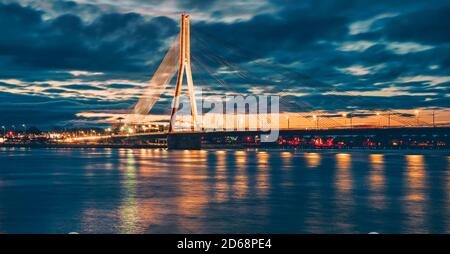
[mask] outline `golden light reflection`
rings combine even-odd
[[[169,156],[163,150],[159,149],[140,149],[140,158],[138,170],[139,175],[146,177],[156,177],[163,173],[169,172],[172,168],[168,167],[169,163],[168,160],[170,160]]]
[[[229,187],[227,182],[226,175],[227,160],[226,151],[220,150],[216,151],[215,150],[216,162],[216,166],[215,168],[216,172],[214,192],[216,202],[225,202],[227,199],[227,195]]]
[[[336,155],[336,166],[338,170],[337,174],[336,185],[339,191],[344,192],[345,192],[349,191],[352,187],[352,181],[350,172],[351,162],[351,155],[349,154],[343,153],[339,153],[337,154]]]
[[[318,153],[304,153],[304,156],[306,160],[307,166],[309,168],[314,168],[319,166],[321,161],[321,155]]]
[[[151,154],[149,149],[141,149],[139,150],[140,154],[141,159],[142,158],[146,158],[150,156]]]
[[[385,184],[384,173],[384,154],[369,154],[370,165],[371,169],[369,177],[369,187],[371,191],[369,198],[371,206],[377,209],[384,209],[384,197],[383,193]]]
[[[177,225],[187,232],[199,232],[204,225],[192,222],[192,218],[198,218],[203,212],[206,205],[209,201],[206,184],[208,151],[179,151],[171,152],[170,156],[166,156],[164,150],[148,149],[149,150],[136,152],[139,159],[139,163],[131,163],[131,165],[138,165],[138,172],[144,171],[148,172],[150,177],[174,176],[174,183],[169,183],[178,194],[170,201],[165,200],[174,206],[176,213],[181,215]],[[123,233],[143,233],[147,230],[149,225],[158,224],[158,221],[165,220],[164,216],[168,208],[160,198],[155,197],[143,199],[136,199],[136,192],[134,192],[134,198],[130,197],[125,199],[124,205],[120,212],[121,220],[127,222],[123,227]],[[175,167],[167,168],[166,163],[169,161]],[[190,166],[191,161],[196,161],[194,168]],[[133,162],[128,157],[127,162]],[[133,192],[126,190],[128,194]],[[147,159],[153,157],[151,161]],[[135,219],[133,222],[132,215]]]
[[[337,205],[337,210],[333,212],[335,212],[336,219],[338,222],[338,226],[350,232],[355,232],[354,225],[348,223],[343,223],[346,221],[353,220],[352,215],[355,205],[355,196],[352,192],[353,184],[351,170],[351,155],[346,153],[339,153],[335,155],[336,165],[335,179],[336,195],[335,199],[339,202]]]
[[[406,177],[407,181],[406,186],[407,192],[405,196],[405,210],[408,214],[407,223],[409,227],[414,228],[415,232],[423,232],[425,223],[425,217],[424,219],[425,209],[425,189],[425,174],[424,155],[405,155],[406,159]]]
[[[267,169],[268,165],[269,154],[267,152],[261,151],[263,152],[258,152],[257,155],[258,163],[258,167],[261,169]]]
[[[136,175],[136,162],[132,148],[131,149],[123,150],[119,151],[123,154],[127,154],[123,157],[125,159],[121,164],[121,170],[124,170],[124,173],[122,181],[125,196],[122,201],[119,209],[120,221],[120,233],[128,234],[131,233],[138,233],[139,218],[138,213],[138,203],[136,199],[136,182],[137,184]]]
[[[184,169],[190,169],[194,170],[199,168],[199,166],[206,167],[203,165],[205,165],[207,153],[203,152],[199,150],[185,150],[181,151],[176,151],[171,155],[178,155],[174,157],[168,157],[168,160],[169,158],[171,164],[175,164],[177,168]]]
[[[246,194],[247,196],[248,186],[247,165],[247,156],[248,156],[247,152],[243,151],[236,151],[235,153],[236,165],[236,173],[234,178],[233,193],[234,191],[236,197],[241,198],[245,197]]]
[[[408,200],[415,201],[422,201],[424,198],[423,190],[424,186],[425,171],[424,162],[424,155],[406,155],[407,167],[407,181],[408,187],[411,191],[407,197]]]
[[[182,215],[183,220],[177,221],[181,227],[186,229],[190,232],[201,232],[203,225],[200,223],[191,223],[191,218],[195,218],[200,216],[209,200],[207,193],[207,169],[208,171],[207,162],[207,158],[208,154],[203,151],[194,150],[196,151],[185,151],[181,154],[182,158],[182,163],[179,168],[179,180],[178,185],[181,195],[177,196],[175,203],[177,204],[177,213]],[[195,167],[191,167],[190,163],[195,165]]]
[[[378,171],[380,170],[384,170],[384,155],[382,154],[370,154],[369,157],[371,164],[371,168]]]
[[[281,155],[282,158],[291,158],[292,157],[292,153],[290,152],[282,152]]]
[[[268,164],[269,158],[269,153],[268,153],[264,151],[257,153],[257,160],[258,164],[257,168],[258,168],[256,179],[257,182],[256,187],[257,195],[262,196],[262,197],[266,196],[268,191],[269,185],[269,174],[268,170],[269,166]]]
[[[282,152],[281,154],[281,158],[283,162],[283,166],[282,169],[283,171],[287,171],[291,169],[292,167],[292,156],[293,156],[292,152]],[[289,176],[285,175],[283,175],[287,177]]]
[[[237,167],[242,167],[246,166],[247,160],[247,155],[245,151],[236,151],[235,153],[236,163]]]
[[[380,154],[372,154],[369,156],[372,170],[370,174],[370,185],[373,189],[378,190],[382,189],[381,188],[384,183],[384,176],[382,171],[384,170],[384,155]]]
[[[351,165],[351,155],[346,153],[338,153],[337,155],[336,153],[337,164],[337,168],[341,170],[349,170]]]

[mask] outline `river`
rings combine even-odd
[[[371,232],[388,233],[450,233],[450,151],[380,151],[346,150],[342,151],[240,150],[169,151],[161,149],[72,149],[0,148],[0,233],[199,233],[367,233]]]

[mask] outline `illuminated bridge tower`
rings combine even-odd
[[[190,17],[186,14],[181,14],[180,43],[180,51],[179,64],[174,101],[174,105],[171,112],[169,129],[169,133],[167,139],[168,149],[201,149],[201,139],[200,134],[196,132],[198,130],[197,115],[197,109],[191,68],[190,53]],[[181,93],[184,74],[186,75],[191,108],[192,122],[192,128],[194,132],[188,133],[178,133],[174,131],[175,120],[176,114],[179,109],[179,97]]]
[[[179,97],[181,93],[184,74],[186,74],[186,78],[187,82],[191,108],[192,120],[192,128],[194,131],[198,131],[197,118],[197,109],[191,68],[190,49],[190,16],[186,14],[181,14],[180,33],[180,51],[179,64],[174,101],[174,105],[172,109],[170,119],[169,132],[174,132],[175,118],[177,113],[179,109]]]

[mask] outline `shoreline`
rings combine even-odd
[[[164,145],[140,145],[132,144],[134,145],[120,144],[0,144],[0,148],[120,148],[135,148],[133,149],[147,148],[151,149],[152,148],[166,148],[166,146]]]
[[[201,150],[274,150],[287,151],[291,150],[298,151],[309,151],[313,152],[328,151],[378,151],[382,152],[384,151],[388,152],[393,151],[431,151],[450,152],[450,148],[439,148],[431,147],[427,148],[423,147],[400,147],[396,148],[390,147],[379,147],[375,148],[365,147],[347,147],[343,148],[331,147],[328,148],[324,147],[313,148],[315,147],[301,147],[279,146],[258,146],[232,145],[202,145]],[[0,148],[50,148],[48,149],[56,148],[82,149],[99,148],[122,149],[167,149],[167,145],[149,144],[142,145],[132,144],[60,144],[6,144],[0,144]],[[189,150],[188,148],[183,150]]]

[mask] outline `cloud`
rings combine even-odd
[[[422,81],[426,83],[434,86],[445,83],[450,81],[450,76],[427,76],[419,75],[417,76],[408,76],[397,79],[397,82],[404,83],[415,82]]]
[[[356,108],[381,108],[448,107],[450,66],[449,5],[444,1],[434,0],[424,3],[417,1],[350,1],[346,0],[300,1],[269,0],[261,1],[184,1],[104,0],[90,1],[84,0],[68,1],[0,0],[0,69],[0,86],[9,92],[3,95],[4,108],[13,108],[26,102],[27,106],[37,103],[42,106],[26,109],[52,111],[55,117],[46,117],[52,122],[65,124],[77,120],[76,113],[92,110],[127,109],[134,104],[178,32],[179,13],[184,10],[192,15],[192,55],[195,85],[208,89],[208,94],[269,93],[285,95],[287,100],[311,103],[309,108],[298,107],[292,110],[330,110]],[[170,102],[171,93],[167,93],[156,108],[156,112],[164,112]],[[62,113],[46,105],[60,105],[55,102],[61,103]],[[20,115],[25,119],[29,115],[25,108]],[[16,96],[23,98],[24,102],[16,101]],[[0,116],[0,122],[9,120]]]
[[[73,70],[75,71],[68,71],[68,73],[76,77],[81,76],[93,76],[104,75],[104,73],[100,72],[95,72],[83,71],[79,71]]]
[[[448,28],[450,25],[450,17],[448,14],[450,11],[450,5],[442,0],[442,4],[437,6],[430,5],[428,8],[397,16],[387,20],[381,31],[387,38],[398,41],[410,41],[426,43],[450,43],[450,35],[448,32]]]
[[[345,42],[341,43],[337,49],[341,51],[345,51],[345,52],[349,51],[353,51],[362,52],[375,45],[376,44],[375,42],[367,41],[352,41],[348,42]]]
[[[393,13],[383,13],[369,19],[361,21],[357,21],[351,24],[349,28],[350,30],[349,34],[354,35],[367,32],[372,31],[374,30],[373,26],[379,21],[388,18],[397,16],[399,14]]]
[[[177,30],[176,22],[165,17],[157,17],[147,20],[138,14],[133,13],[121,14],[102,14],[90,23],[86,23],[78,16],[71,14],[64,14],[53,19],[44,20],[41,12],[28,7],[23,7],[17,4],[10,4],[6,5],[0,3],[0,26],[4,27],[2,31],[3,38],[0,42],[0,53],[2,57],[8,59],[7,66],[15,68],[34,68],[60,70],[78,70],[94,72],[116,71],[131,72],[141,71],[155,64],[152,55],[157,54],[166,44],[168,38],[175,35]]]
[[[414,53],[422,51],[429,50],[433,48],[432,46],[424,45],[418,43],[410,42],[391,42],[386,45],[386,49],[393,51],[394,53],[404,55],[402,54]]]
[[[382,64],[379,65],[367,67],[359,65],[355,65],[344,68],[338,68],[339,71],[350,74],[356,76],[363,76],[369,74],[373,74],[373,73],[378,71],[383,68],[384,68],[384,65]]]

